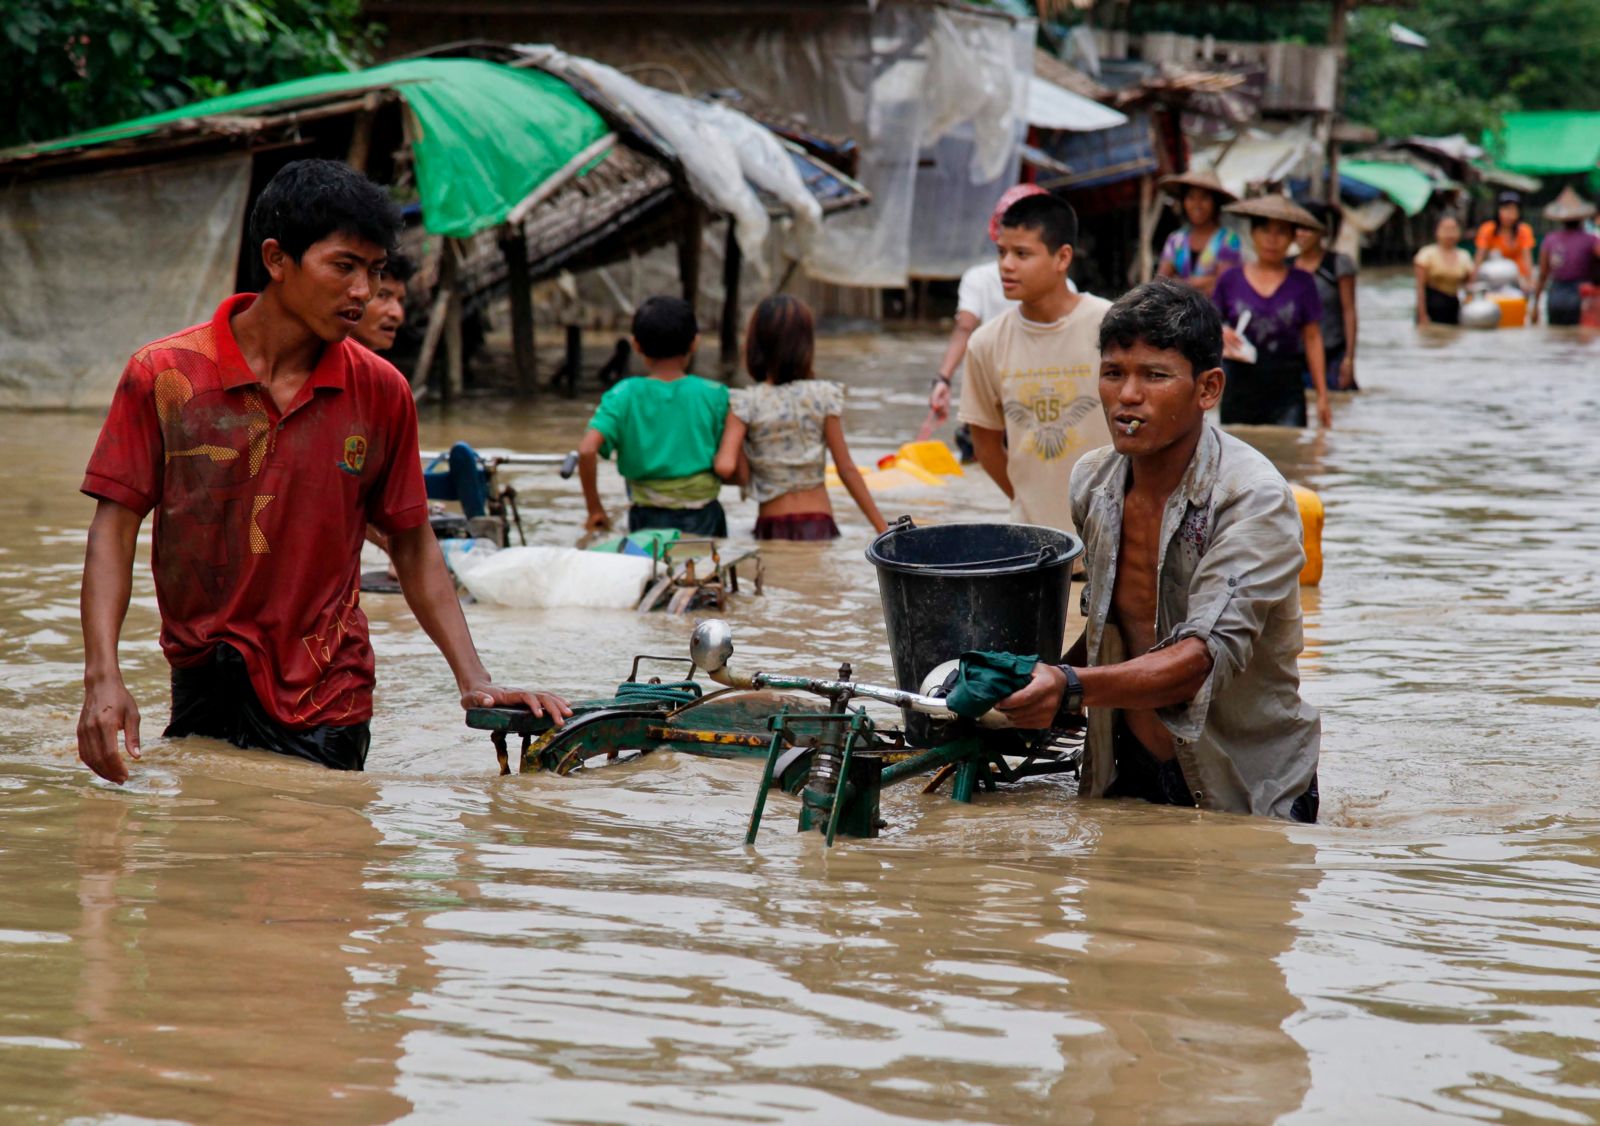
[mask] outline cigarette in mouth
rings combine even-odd
[[[1143,425],[1142,420],[1132,420],[1123,424],[1124,433],[1128,435],[1133,435]]]

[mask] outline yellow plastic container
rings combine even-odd
[[[1504,328],[1525,326],[1527,311],[1527,298],[1520,294],[1491,294],[1490,298],[1499,306],[1501,316],[1499,327]]]
[[[936,439],[924,441],[907,443],[901,446],[896,456],[903,461],[909,461],[927,472],[947,476],[963,476],[964,471],[958,459],[944,442]]]
[[[1304,547],[1306,561],[1299,578],[1300,585],[1314,586],[1319,585],[1323,570],[1322,539],[1325,515],[1324,507],[1317,493],[1299,485],[1291,485],[1302,518]]]

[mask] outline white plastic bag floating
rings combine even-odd
[[[473,569],[501,550],[498,544],[487,538],[480,537],[475,539],[455,538],[440,540],[441,550],[448,568],[459,579],[469,570]]]
[[[546,546],[508,547],[491,555],[475,565],[458,571],[458,578],[477,601],[517,608],[542,608],[565,607],[631,610],[636,607],[653,568],[650,558]]]

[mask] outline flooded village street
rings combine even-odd
[[[1575,331],[1417,332],[1409,274],[1362,284],[1361,394],[1337,402],[1334,430],[1241,432],[1327,504],[1324,582],[1304,590],[1306,694],[1323,710],[1323,824],[1306,826],[1132,803],[1078,802],[1069,786],[1039,783],[964,806],[905,787],[888,793],[884,837],[836,846],[791,832],[792,799],[778,798],[756,849],[741,844],[757,774],[749,764],[665,756],[569,776],[498,777],[487,737],[463,727],[448,669],[397,598],[363,597],[378,655],[378,698],[367,774],[343,774],[202,740],[160,740],[168,705],[147,546],[137,567],[122,664],[144,714],[145,756],[125,790],[99,782],[75,760],[82,665],[77,600],[90,501],[75,492],[101,415],[10,412],[0,419],[0,1034],[0,1121],[683,1122],[1589,1122],[1600,1114],[1600,582],[1599,341]],[[862,517],[841,506],[841,541],[766,548],[766,594],[739,600],[728,617],[750,663],[826,673],[849,659],[864,679],[891,678]],[[692,622],[663,615],[468,607],[469,622],[495,676],[580,696],[610,693],[635,653],[684,654]],[[818,373],[850,386],[849,436],[863,462],[914,433],[943,336],[884,332],[823,340]],[[582,400],[473,401],[423,414],[423,443],[561,451],[574,445],[593,404]],[[572,544],[585,515],[576,483],[531,470],[516,479],[537,543]],[[930,521],[1003,516],[1000,494],[975,472],[946,489],[886,495],[883,511]],[[732,502],[734,542],[747,538],[755,506]]]

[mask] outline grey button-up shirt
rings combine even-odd
[[[1320,742],[1320,713],[1300,698],[1297,659],[1303,646],[1298,577],[1304,563],[1302,522],[1292,491],[1271,462],[1253,448],[1207,424],[1184,479],[1169,497],[1163,512],[1157,568],[1157,649],[1194,636],[1206,643],[1214,663],[1204,687],[1186,704],[1160,709],[1157,716],[1173,735],[1177,759],[1200,808],[1288,818],[1293,801],[1307,788],[1317,767]],[[1086,454],[1074,469],[1070,485],[1074,520],[1084,540],[1088,581],[1084,596],[1089,663],[1104,666],[1126,658],[1120,633],[1109,620],[1120,547],[1125,494],[1130,482],[1130,462],[1110,446]],[[1114,777],[1111,709],[1091,709],[1080,787],[1083,796],[1101,796]]]

